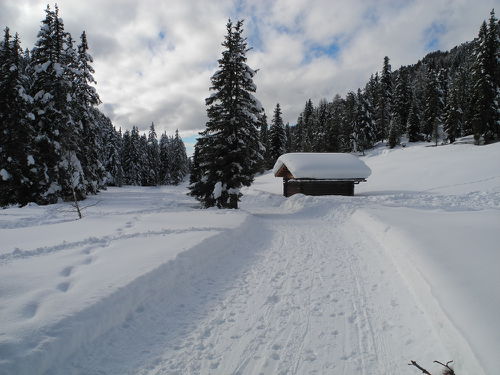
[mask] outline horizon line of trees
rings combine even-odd
[[[172,138],[163,133],[158,143],[153,124],[148,137],[140,135],[137,126],[123,135],[97,107],[101,102],[95,88],[94,71],[85,31],[81,35],[77,46],[70,33],[66,32],[57,6],[52,10],[48,4],[33,49],[22,50],[18,33],[12,36],[8,27],[5,28],[3,38],[0,42],[0,207],[14,204],[25,205],[30,202],[48,204],[64,200],[84,199],[88,194],[96,194],[107,185],[133,184],[138,185],[177,184],[185,177],[188,170],[188,161],[184,145],[177,131]]]

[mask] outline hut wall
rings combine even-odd
[[[343,195],[350,196],[354,195],[354,181],[339,181],[317,180],[284,180],[284,196],[288,197],[298,193],[315,196],[326,195]]]

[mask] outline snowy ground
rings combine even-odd
[[[64,204],[41,207],[10,208],[0,212],[0,374],[415,374],[419,371],[406,365],[412,359],[433,370],[432,360],[455,360],[457,374],[494,374],[500,366],[500,324],[497,316],[500,309],[499,241],[500,217],[500,144],[478,147],[467,145],[435,147],[415,146],[396,150],[376,149],[362,159],[373,169],[369,181],[356,187],[356,197],[281,197],[281,181],[268,174],[261,176],[245,193],[241,210],[200,210],[182,187],[110,189],[84,203],[98,203],[86,210],[84,220],[77,221]]]

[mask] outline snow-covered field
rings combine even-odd
[[[246,192],[240,210],[196,209],[196,202],[185,195],[186,187],[137,188],[112,188],[84,202],[95,205],[86,209],[82,221],[63,204],[40,207],[11,208],[0,211],[0,374],[385,374],[418,374],[418,370],[407,365],[411,359],[433,370],[432,360],[454,361],[458,374],[496,374],[500,365],[500,272],[500,144],[478,147],[466,144],[426,148],[424,144],[395,150],[375,149],[363,159],[373,171],[367,183],[357,185],[355,197],[281,197],[281,181],[270,174],[261,175]]]

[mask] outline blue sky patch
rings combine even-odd
[[[425,47],[426,51],[430,52],[439,49],[440,39],[441,35],[445,34],[447,30],[445,24],[436,22],[433,22],[428,28],[424,30],[424,35]]]

